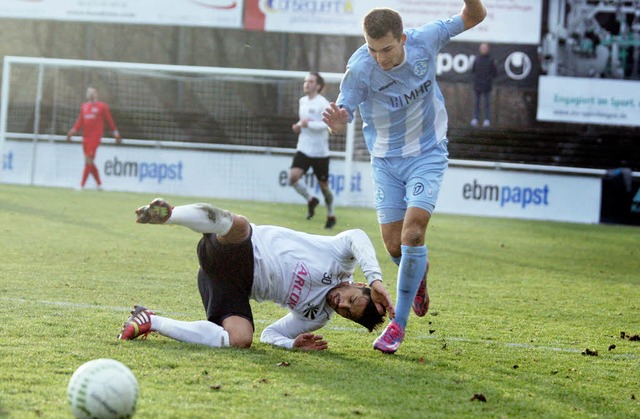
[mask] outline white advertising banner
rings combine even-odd
[[[6,18],[38,19],[72,21],[136,24],[194,26],[237,28],[242,28],[242,0],[85,0],[1,0],[0,5],[0,17]]]
[[[489,169],[471,169],[456,167],[450,167],[445,175],[437,210],[444,213],[561,221],[585,223],[598,223],[600,216],[601,194],[601,179],[596,177],[551,174]]]
[[[165,149],[118,146],[102,143],[95,159],[105,190],[168,194],[187,196],[198,196],[273,202],[300,203],[304,201],[287,182],[292,156],[186,150]],[[24,184],[73,188],[79,186],[84,163],[81,145],[77,143],[41,142],[34,148],[34,143],[7,139],[3,148],[3,162],[0,180],[5,183]],[[371,206],[373,195],[368,162],[355,163],[349,183],[345,178],[343,160],[331,160],[330,182],[335,198],[335,205]],[[307,176],[306,181],[311,188],[319,193],[319,187],[313,176]],[[96,186],[91,176],[86,184],[88,190]]]
[[[440,19],[445,19],[461,12],[463,0],[302,0],[245,0],[245,28],[253,30],[343,35],[362,35],[361,25],[362,19],[373,7],[387,7],[397,10],[402,16],[405,28],[419,27],[428,22]],[[468,41],[519,44],[538,44],[540,39],[542,8],[542,3],[538,0],[486,0],[484,3],[488,11],[487,19],[480,25],[454,39]]]
[[[540,76],[539,81],[537,119],[541,121],[567,122],[571,123],[628,126],[640,126],[640,82],[632,80],[622,80],[545,76]]]
[[[304,204],[303,199],[288,185],[287,178],[292,156],[167,149],[119,146],[104,143],[99,149],[96,159],[105,190],[249,200],[254,201]],[[599,223],[601,196],[601,178],[592,177],[451,166],[446,173],[437,206],[437,212],[455,214],[591,223]],[[35,143],[8,139],[4,143],[0,181],[5,183],[72,188],[78,186],[83,168],[83,156],[79,143],[46,142]],[[373,207],[373,190],[369,162],[354,162],[349,181],[346,177],[343,160],[331,160],[330,184],[334,192],[336,206],[348,206]],[[320,195],[314,176],[306,176],[307,184]],[[91,178],[86,188],[96,187]]]

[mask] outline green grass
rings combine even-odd
[[[0,418],[70,417],[65,388],[71,375],[80,364],[100,356],[117,359],[131,367],[140,385],[137,418],[285,417],[575,417],[640,417],[640,343],[619,336],[640,334],[640,229],[632,227],[538,222],[435,214],[427,234],[431,265],[430,276],[431,313],[425,318],[410,317],[406,340],[397,354],[389,357],[371,349],[375,334],[337,316],[322,332],[331,347],[322,353],[289,351],[259,343],[259,332],[287,312],[273,303],[253,304],[257,329],[252,350],[217,349],[185,344],[152,334],[147,341],[118,342],[115,338],[132,305],[139,302],[165,315],[184,320],[202,320],[203,311],[196,285],[198,235],[184,228],[136,225],[134,209],[152,199],[152,195],[0,185]],[[259,224],[277,224],[324,235],[323,220],[305,221],[305,206],[164,196],[176,205],[210,200]],[[385,255],[373,209],[337,208],[338,230],[356,227],[366,230],[375,244],[389,290],[395,296],[396,268]],[[484,395],[486,402],[470,401],[475,393]],[[581,355],[587,348],[598,352],[598,356]]]

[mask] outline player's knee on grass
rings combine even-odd
[[[229,316],[223,320],[223,327],[229,335],[229,342],[231,347],[246,348],[250,348],[252,344],[254,330],[250,321],[240,316]]]

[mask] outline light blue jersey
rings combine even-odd
[[[405,61],[391,70],[384,71],[369,53],[366,44],[359,48],[350,58],[340,89],[340,93],[336,103],[347,110],[351,121],[358,106],[363,120],[363,134],[370,153],[373,157],[408,157],[422,155],[446,138],[448,120],[443,96],[436,82],[436,73],[437,53],[450,39],[464,31],[464,25],[461,16],[457,15],[445,21],[440,20],[429,23],[419,28],[406,30]]]

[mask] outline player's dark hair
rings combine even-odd
[[[323,77],[317,72],[309,72],[309,74],[316,77],[316,82],[319,87],[318,89],[318,93],[320,93],[323,89],[325,85],[325,81]]]
[[[403,33],[403,23],[400,14],[395,10],[388,8],[374,8],[363,18],[363,32],[369,37],[375,39],[380,39],[386,36],[390,31],[396,40],[400,40]]]
[[[354,321],[360,324],[366,328],[371,332],[379,326],[384,322],[384,316],[378,312],[377,306],[374,302],[371,297],[371,289],[367,287],[363,289],[363,294],[368,298],[368,302],[362,315],[359,319],[354,319]]]

